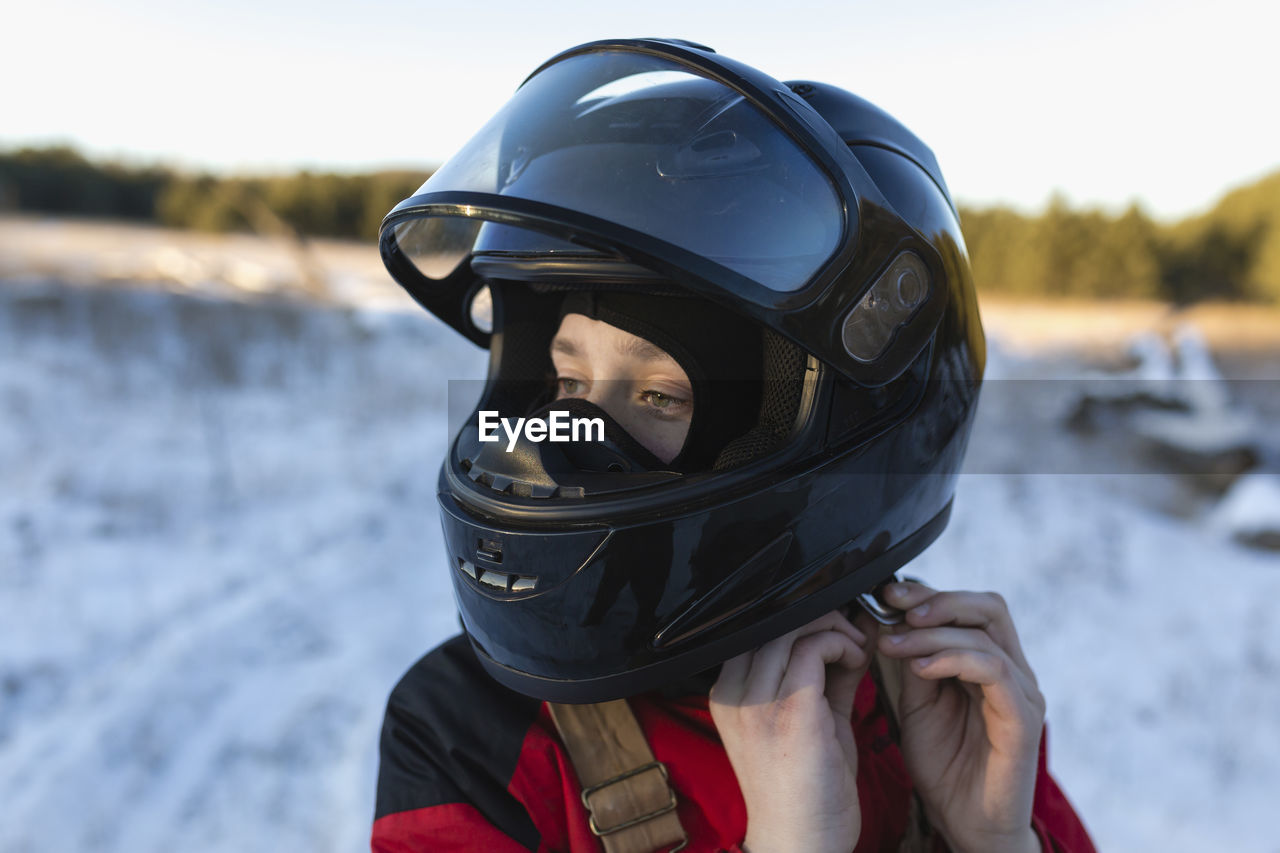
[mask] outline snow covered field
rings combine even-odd
[[[0,680],[0,850],[352,850],[367,846],[381,703],[402,670],[455,624],[449,591],[440,581],[434,479],[443,441],[443,377],[475,369],[479,360],[412,314],[363,317],[301,308],[262,309],[159,293],[7,286],[0,314]]]
[[[457,628],[441,554],[433,485],[445,438],[446,379],[482,375],[483,355],[422,313],[246,303],[163,291],[89,288],[27,278],[0,283],[0,851],[334,851],[364,849],[372,811],[378,729],[387,691],[417,656]],[[1051,764],[1104,851],[1280,851],[1270,820],[1280,776],[1280,552],[1248,548],[1230,538],[1227,508],[1181,502],[1181,515],[1162,509],[1181,481],[1167,473],[1070,472],[1076,455],[1098,450],[1045,416],[1040,435],[1029,435],[1017,383],[991,383],[950,529],[911,569],[939,586],[999,589],[1008,598],[1049,703]],[[994,347],[991,378],[1042,378],[1053,364]],[[1275,513],[1266,478],[1236,498],[1253,515]]]

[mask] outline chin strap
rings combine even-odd
[[[878,694],[886,707],[891,737],[901,750],[900,707],[905,661],[889,658],[877,651],[872,668]],[[898,853],[932,853],[936,848],[937,836],[926,815],[918,792],[913,789],[904,834],[898,848]],[[884,585],[898,579],[893,575],[881,585],[859,596],[859,604],[877,621],[886,626],[900,623],[903,618],[902,612],[884,603],[879,594]],[[911,577],[902,580],[917,580]]]
[[[582,786],[582,801],[587,810],[591,832],[600,838],[606,853],[653,853],[660,850],[673,853],[686,847],[688,840],[676,812],[676,795],[670,785],[666,766],[655,760],[636,717],[624,699],[602,703],[577,705],[548,703],[549,710]]]
[[[887,707],[891,736],[894,742],[901,745],[900,732],[900,702],[904,661],[888,658],[877,652],[873,669],[873,676],[876,680],[879,694]],[[898,853],[932,853],[935,849],[935,833],[925,814],[918,792],[913,790],[908,810],[907,821],[903,837],[898,848]]]

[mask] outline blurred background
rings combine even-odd
[[[939,586],[998,589],[1007,597],[1048,700],[1051,765],[1103,850],[1280,850],[1267,819],[1280,779],[1280,361],[1280,117],[1273,103],[1275,7],[1266,3],[1082,2],[1050,8],[990,0],[966,4],[688,4],[658,0],[622,10],[575,3],[188,3],[58,1],[10,8],[0,71],[7,83],[0,141],[0,851],[343,850],[367,848],[383,702],[401,672],[457,627],[443,560],[433,491],[446,436],[447,380],[483,376],[484,356],[411,303],[382,270],[374,242],[380,218],[468,138],[534,68],[559,50],[600,37],[660,35],[696,40],[783,79],[818,79],[853,90],[898,116],[934,149],[960,206],[991,348],[982,408],[950,529],[911,569]]]

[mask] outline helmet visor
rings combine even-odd
[[[797,292],[819,272],[840,246],[845,225],[842,200],[830,178],[787,132],[739,92],[668,58],[630,51],[602,50],[569,56],[550,65],[528,80],[505,106],[456,155],[430,177],[417,193],[464,192],[525,200],[581,214],[640,233],[721,265],[775,292]],[[536,249],[487,239],[478,221],[429,215],[396,224],[395,240],[425,278],[442,279],[469,255],[569,256],[589,249],[553,240]]]

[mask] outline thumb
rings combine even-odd
[[[851,716],[858,687],[868,671],[875,656],[878,624],[871,620],[863,620],[860,614],[855,616],[851,624],[856,629],[852,635],[856,644],[863,653],[861,663],[855,666],[839,663],[828,668],[828,678],[825,692],[833,712],[844,718]]]
[[[826,694],[833,713],[842,718],[851,717],[858,686],[869,669],[871,654],[866,654],[864,663],[855,669],[838,664],[829,668],[828,680]]]

